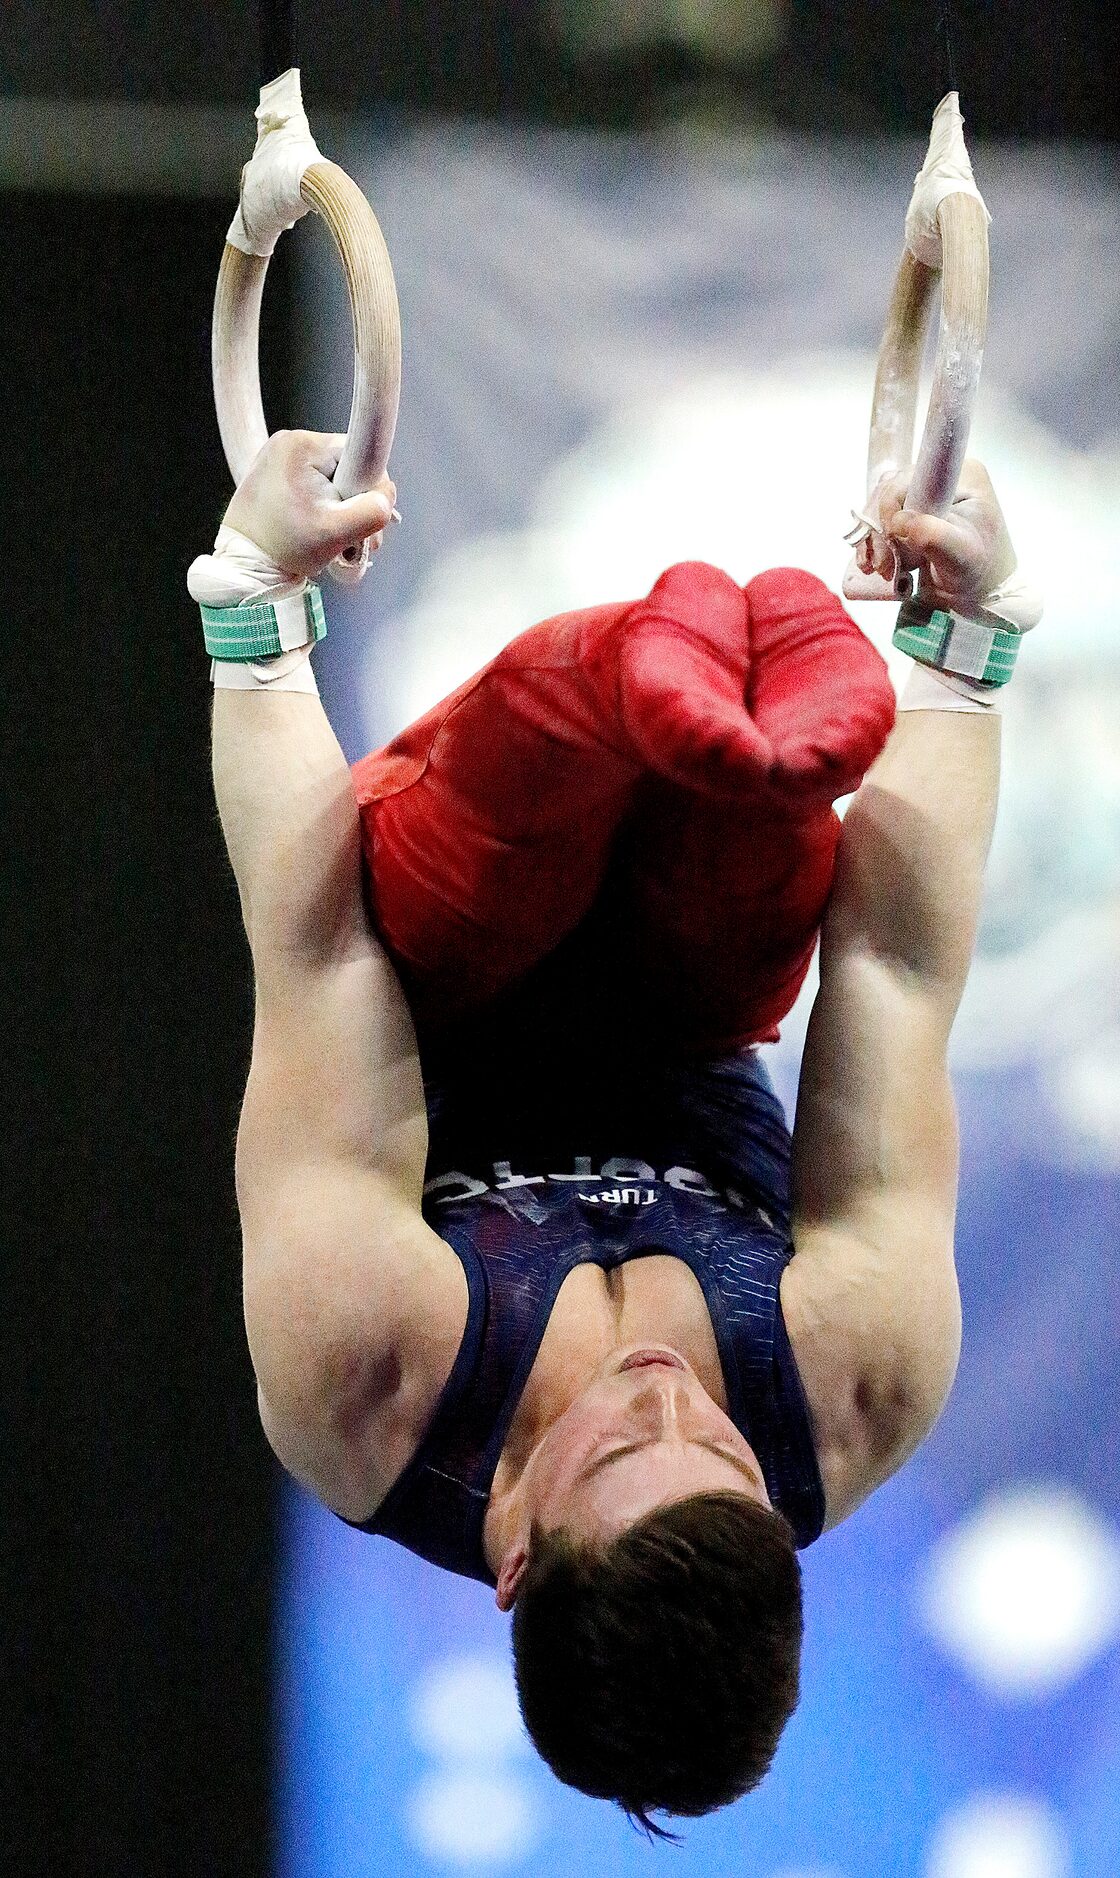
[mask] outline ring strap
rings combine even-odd
[[[320,588],[310,583],[300,592],[272,602],[260,600],[227,607],[201,606],[205,645],[210,657],[223,662],[250,662],[313,645],[325,637],[327,629]]]
[[[1012,676],[1023,634],[991,614],[973,619],[947,609],[931,607],[915,596],[901,604],[892,644],[916,660],[935,669],[994,688],[1004,686]]]

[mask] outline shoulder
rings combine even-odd
[[[463,1266],[453,1251],[391,1185],[352,1167],[302,1169],[302,1177],[265,1207],[253,1209],[245,1234],[245,1314],[264,1428],[279,1459],[297,1479],[347,1519],[370,1518],[418,1446],[455,1360],[467,1318],[468,1288]]]
[[[960,1307],[955,1277],[936,1294],[927,1293],[927,1312],[902,1304],[895,1286],[877,1281],[878,1264],[871,1250],[854,1244],[834,1247],[832,1259],[795,1255],[782,1277],[781,1308],[809,1408],[826,1501],[826,1531],[848,1517],[875,1490],[903,1466],[935,1427],[950,1395],[959,1359],[961,1332]]]

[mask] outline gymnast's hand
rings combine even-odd
[[[906,570],[919,569],[922,596],[966,612],[980,605],[1016,569],[1017,561],[1002,511],[986,470],[977,460],[965,461],[952,507],[943,519],[903,509],[912,472],[896,475],[881,483],[873,496],[871,513],[878,511],[885,539],[896,547]],[[889,554],[871,536],[859,545],[859,563],[862,573],[876,572],[891,580],[894,573]]]
[[[387,474],[370,492],[343,500],[330,480],[337,466],[346,437],[302,431],[279,431],[267,440],[232,499],[224,519],[226,525],[251,540],[291,577],[313,577],[340,553],[369,539],[372,550],[379,548],[392,513],[396,491]]]

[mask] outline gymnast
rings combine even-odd
[[[390,483],[343,501],[330,482],[343,439],[289,431],[272,437],[235,494],[208,569],[270,575],[263,604],[203,608],[214,663],[213,778],[255,968],[256,1026],[236,1155],[247,1327],[265,1433],[284,1465],[343,1519],[490,1586],[512,1619],[517,1688],[527,1731],[557,1776],[660,1834],[651,1816],[707,1813],[758,1785],[798,1699],[802,1612],[798,1551],[847,1517],[912,1455],[942,1413],[958,1362],[962,1323],[952,1244],[959,1149],[946,1046],[969,966],[999,782],[999,675],[954,667],[950,644],[993,629],[1016,557],[986,471],[969,461],[945,519],[903,510],[907,476],[883,484],[860,556],[864,573],[919,573],[908,615],[917,657],[898,706],[882,660],[826,586],[793,568],[760,573],[744,587],[703,563],[671,567],[643,600],[594,608],[538,624],[385,749],[349,769],[319,701],[308,655],[323,626],[315,575],[342,550],[380,545],[396,493]],[[793,1141],[755,1046],[776,1038],[820,937],[820,982],[806,1042]],[[255,640],[247,624],[264,613],[278,636]],[[856,791],[842,824],[833,802]]]

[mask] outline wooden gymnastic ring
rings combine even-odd
[[[345,446],[333,480],[342,497],[372,489],[387,469],[400,404],[401,342],[399,308],[390,257],[378,221],[360,189],[338,165],[324,159],[308,166],[300,185],[301,198],[327,222],[346,276],[354,335],[353,389]],[[259,321],[268,258],[251,255],[227,242],[218,276],[212,327],[212,363],[215,400],[223,449],[235,483],[240,483],[268,436],[261,395],[259,365]],[[344,557],[352,565],[358,556]]]
[[[905,248],[897,276],[878,357],[869,444],[867,488],[870,494],[882,477],[906,470],[912,463],[919,383],[937,279],[941,279],[941,318],[931,394],[922,439],[904,507],[943,516],[951,505],[967,449],[987,330],[989,281],[988,217],[977,197],[957,191],[943,198],[936,213],[942,248],[942,269],[929,268]],[[871,598],[872,578],[848,575],[843,588],[849,598]],[[879,598],[897,597],[895,588],[884,579]]]

